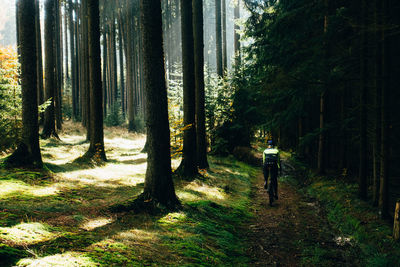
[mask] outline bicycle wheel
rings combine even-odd
[[[272,206],[273,205],[274,197],[271,191],[269,194],[269,205]]]

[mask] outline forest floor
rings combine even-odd
[[[268,203],[268,195],[265,189],[263,188],[264,182],[263,176],[259,174],[253,194],[254,194],[253,211],[255,215],[253,220],[249,227],[248,239],[250,244],[248,251],[251,261],[250,266],[301,266],[318,265],[327,263],[328,266],[346,266],[345,249],[349,244],[336,235],[334,230],[329,227],[326,220],[326,216],[316,201],[309,198],[298,192],[296,188],[286,182],[279,182],[279,199],[270,207]]]
[[[225,158],[209,157],[210,169],[192,181],[185,181],[175,177],[174,181],[176,193],[182,204],[182,209],[175,211],[165,211],[158,214],[134,214],[130,212],[111,212],[110,207],[131,200],[143,191],[146,166],[146,154],[140,153],[145,143],[145,135],[127,133],[123,128],[105,128],[105,147],[108,160],[105,164],[75,162],[89,148],[84,139],[85,132],[79,125],[67,122],[60,134],[61,141],[56,139],[41,140],[41,149],[46,168],[42,170],[12,169],[0,168],[0,266],[231,266],[349,266],[360,265],[357,259],[351,258],[359,252],[358,248],[348,236],[357,231],[363,236],[377,230],[363,230],[357,220],[351,220],[357,229],[349,228],[350,234],[344,236],[332,227],[332,219],[341,218],[342,211],[333,207],[334,214],[328,213],[313,199],[300,192],[292,182],[293,176],[289,171],[279,181],[279,199],[272,208],[268,205],[261,170],[238,161],[232,157]],[[374,244],[365,247],[376,257],[376,242],[370,242]],[[337,187],[327,184],[327,190],[322,193],[334,192]],[[180,159],[174,159],[171,164],[176,168]],[[378,230],[388,236],[388,226],[385,231]],[[382,255],[387,255],[387,249],[382,249]],[[351,208],[354,203],[345,201]],[[382,235],[375,240],[382,240]]]

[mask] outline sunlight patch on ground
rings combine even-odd
[[[223,168],[223,171],[224,173],[228,173],[234,175],[244,175],[242,173],[238,172],[232,170],[227,168]]]
[[[169,225],[174,224],[180,222],[181,222],[186,219],[186,214],[182,212],[172,212],[174,213],[169,213],[163,217],[158,220],[158,222],[162,225]]]
[[[139,149],[140,147],[140,151],[145,145],[146,140],[145,138],[131,139],[116,137],[118,138],[105,138],[105,145],[107,150],[107,146],[112,147],[118,147],[118,148],[130,150],[134,148]]]
[[[100,186],[113,187],[117,187],[122,185],[133,186],[144,182],[144,175],[146,168],[146,164],[134,165],[108,164],[104,166],[91,169],[79,170],[66,173],[60,176],[70,181],[75,181],[83,184]]]
[[[99,264],[94,262],[88,257],[84,256],[82,253],[72,252],[68,252],[63,254],[58,254],[35,259],[29,258],[23,259],[18,262],[16,266],[36,266],[66,267],[77,266],[75,267],[82,266],[99,266]]]
[[[56,238],[59,234],[49,231],[48,227],[40,223],[36,222],[37,223],[23,223],[16,225],[12,227],[0,227],[0,240],[12,244],[21,246],[25,245],[29,245],[46,241]]]
[[[223,192],[222,192],[220,188],[216,187],[212,187],[208,185],[204,184],[200,184],[195,181],[194,181],[185,186],[184,189],[187,189],[195,191],[200,193],[207,197],[210,200],[223,200],[226,198],[226,194]]]
[[[3,198],[4,198],[10,195],[16,194],[16,193],[29,190],[29,186],[24,184],[24,183],[17,181],[0,181],[0,199]]]
[[[82,224],[80,227],[81,228],[85,230],[90,231],[100,227],[102,227],[111,223],[114,221],[112,218],[100,217],[101,218],[97,218],[89,220]]]
[[[132,244],[144,242],[157,242],[158,239],[155,233],[153,232],[148,231],[139,229],[133,229],[131,230],[119,233],[113,237],[116,240],[125,244]]]
[[[177,190],[176,189],[176,194],[179,199],[185,201],[185,202],[190,201],[198,201],[202,199],[201,197],[197,195],[187,191]]]
[[[53,164],[57,165],[61,165],[66,164],[72,162],[77,158],[83,155],[87,151],[89,144],[87,143],[83,144],[79,144],[86,140],[80,136],[63,135],[61,138],[62,140],[60,141],[52,139],[46,140],[41,140],[40,142],[44,161]]]
[[[46,196],[56,195],[59,191],[58,188],[54,185],[42,187],[38,186],[29,185],[17,180],[9,180],[7,181],[0,181],[0,199],[9,197],[10,196],[21,195]]]
[[[107,138],[105,135],[105,147],[107,158],[110,160],[105,165],[92,168],[69,170],[66,166],[65,171],[57,173],[58,181],[66,181],[88,185],[92,185],[108,187],[117,187],[122,185],[129,186],[133,186],[144,182],[144,176],[147,164],[146,154],[140,152],[144,146],[146,139],[144,135],[133,134],[116,128],[108,128],[108,137],[112,134],[113,138]],[[71,164],[75,167],[72,163],[74,160],[84,155],[88,148],[89,144],[84,142],[85,138],[78,135],[61,135],[62,142],[53,139],[41,141],[42,149],[44,156],[44,161],[59,166],[66,164]]]
[[[55,185],[51,185],[53,186],[42,187],[36,188],[32,188],[30,191],[31,194],[35,196],[42,196],[40,197],[46,196],[55,195],[59,193],[59,190],[57,186]]]

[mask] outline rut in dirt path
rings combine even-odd
[[[264,180],[261,173],[257,179],[257,183],[253,189],[253,210],[255,217],[249,226],[248,241],[249,243],[248,254],[251,259],[250,266],[300,266],[305,258],[314,256],[312,251],[305,253],[304,248],[318,246],[331,252],[326,260],[332,264],[349,265],[348,261],[344,259],[344,247],[337,245],[334,241],[335,236],[326,221],[323,213],[317,204],[304,198],[293,186],[285,183],[280,183],[278,188],[279,200],[275,201],[272,208],[269,205],[267,191],[263,188]]]

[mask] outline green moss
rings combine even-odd
[[[330,224],[345,237],[350,238],[352,244],[347,251],[348,257],[364,266],[396,266],[400,260],[400,244],[395,242],[389,238],[392,230],[390,225],[378,219],[376,214],[379,212],[369,205],[371,204],[360,201],[357,197],[357,185],[344,183],[343,181],[320,178],[312,183],[306,188],[307,193],[321,201],[327,212],[327,218]]]
[[[143,163],[128,159],[129,163],[109,162],[100,168],[89,163],[82,164],[74,163],[69,158],[59,165],[60,159],[64,159],[66,150],[74,156],[85,150],[82,144],[68,146],[57,141],[44,141],[44,159],[49,169],[42,172],[19,169],[0,169],[0,212],[0,228],[11,228],[23,221],[44,223],[46,228],[36,232],[44,237],[47,232],[54,235],[23,245],[36,257],[21,259],[30,256],[17,245],[5,248],[2,253],[12,260],[9,265],[25,265],[53,262],[59,259],[68,262],[79,262],[86,266],[135,266],[154,265],[163,266],[180,265],[231,266],[246,265],[248,261],[245,249],[244,226],[253,215],[248,211],[252,200],[250,195],[252,185],[259,174],[259,169],[250,167],[231,158],[209,158],[211,167],[205,175],[191,182],[175,181],[176,190],[191,196],[186,200],[181,200],[183,209],[170,213],[167,209],[157,214],[111,213],[108,209],[111,205],[123,203],[140,193],[143,189],[144,173],[135,173],[133,178],[124,176],[114,182],[108,180],[103,173],[112,173],[117,163],[119,168],[130,168],[134,165]],[[103,222],[107,223],[92,227],[84,227],[87,222]],[[123,151],[127,148],[114,147],[112,153],[119,157],[115,151]],[[136,152],[128,156],[136,156]],[[132,148],[129,153],[136,150]]]
[[[23,250],[13,248],[5,244],[1,244],[0,242],[0,265],[3,266],[8,266],[15,265],[15,264],[20,258],[28,256],[27,255],[27,253]]]

